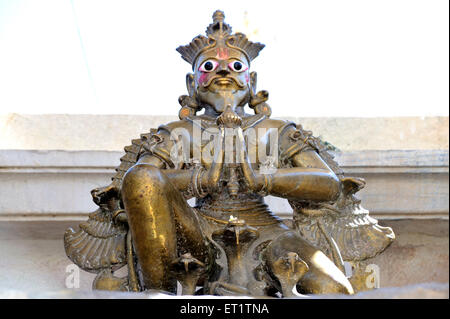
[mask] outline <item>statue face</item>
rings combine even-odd
[[[219,47],[207,51],[201,54],[195,63],[194,72],[194,76],[197,89],[197,93],[200,101],[212,107],[216,112],[220,113],[224,111],[226,105],[230,104],[233,109],[246,103],[249,92],[249,74],[248,67],[249,63],[244,54],[237,50],[225,47]]]

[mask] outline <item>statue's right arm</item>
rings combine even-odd
[[[163,174],[165,174],[173,184],[179,191],[186,191],[191,185],[192,178],[195,170],[177,169],[164,169],[165,165],[160,159],[154,156],[150,155],[146,155],[141,158],[134,166],[142,165],[155,167],[161,170]],[[208,171],[201,175],[200,185],[202,186],[202,191],[207,191],[213,188],[218,183],[218,179],[220,176],[221,162],[213,162],[212,166]]]
[[[192,171],[188,170],[180,169],[174,169],[166,168],[166,164],[158,157],[151,154],[146,154],[139,159],[135,166],[142,165],[155,167],[161,170],[163,174],[165,174],[175,186],[178,190],[183,191],[187,190],[191,181]]]
[[[163,172],[170,180],[179,191],[186,191],[191,185],[193,174],[195,174],[195,170],[191,169],[190,170],[182,169],[170,168],[170,165],[159,157],[149,152],[141,156],[135,165],[147,165],[155,167],[163,171]],[[215,152],[213,161],[209,169],[203,171],[199,176],[199,185],[202,189],[198,191],[206,191],[214,189],[218,184],[224,161],[224,149],[223,145],[224,141],[224,130],[223,127],[220,131],[221,147],[219,147],[217,152]]]

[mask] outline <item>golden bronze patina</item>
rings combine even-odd
[[[380,226],[361,206],[354,194],[365,186],[363,179],[345,176],[330,153],[328,145],[295,123],[271,118],[267,91],[256,91],[256,72],[249,72],[250,63],[265,45],[249,41],[243,33],[233,33],[230,26],[224,22],[224,12],[215,11],[212,24],[207,27],[206,36],[198,35],[189,44],[176,49],[192,67],[194,72],[186,77],[188,94],[180,97],[179,121],[169,123],[142,135],[127,146],[111,185],[91,191],[93,200],[99,207],[77,231],[68,228],[64,238],[66,253],[71,260],[84,270],[98,274],[93,284],[94,289],[134,291],[158,290],[175,294],[179,280],[183,294],[274,296],[290,297],[299,294],[352,293],[363,288],[364,271],[349,279],[344,275],[344,261],[350,262],[355,267],[382,252],[395,239],[392,229]],[[294,210],[293,220],[282,220],[273,214],[263,201],[267,194],[287,199]],[[120,279],[114,275],[115,271],[126,266],[128,275]],[[256,114],[247,114],[244,108],[247,104]],[[186,201],[196,197],[194,208]]]

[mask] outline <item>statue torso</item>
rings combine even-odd
[[[231,196],[227,189],[230,176],[225,173],[221,178],[220,183],[221,187],[220,191],[210,194],[203,198],[196,198],[196,209],[202,217],[219,224],[227,223],[231,216],[244,219],[249,226],[263,226],[276,225],[280,223],[280,219],[271,212],[265,203],[262,195],[250,191],[243,181],[239,181],[239,191],[236,197]],[[183,140],[184,145],[190,149],[188,159],[182,159],[174,166],[184,169],[192,169],[195,165],[191,162],[195,157],[196,148],[201,150],[202,160],[206,168],[210,163],[207,156],[211,159],[214,154],[214,145],[208,140],[218,132],[215,118],[204,116],[193,116],[180,121],[172,122],[159,127],[158,133],[164,135],[165,143],[159,147],[174,149],[175,141]],[[277,144],[283,145],[282,141],[287,130],[296,128],[292,122],[267,118],[263,115],[248,115],[243,117],[243,129],[247,136],[249,157],[255,160],[251,163],[257,170],[262,166],[276,168],[281,167],[278,158],[281,150]],[[278,147],[269,149],[270,142]],[[202,135],[201,144],[197,143]]]

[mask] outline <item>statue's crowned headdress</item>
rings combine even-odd
[[[231,26],[224,22],[225,15],[222,11],[216,10],[213,15],[213,22],[206,28],[206,37],[202,35],[197,36],[187,45],[178,47],[177,51],[181,54],[183,59],[189,63],[194,67],[195,62],[201,53],[212,48],[226,48],[226,47],[237,50],[243,53],[249,62],[258,56],[259,52],[264,48],[264,44],[252,42],[248,40],[246,35],[242,33],[238,33],[232,34],[232,30]]]

